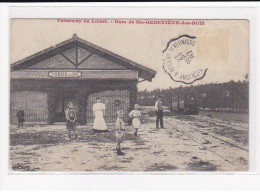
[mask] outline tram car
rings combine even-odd
[[[199,113],[199,109],[198,104],[196,99],[190,95],[186,96],[182,95],[178,95],[180,96],[172,97],[170,105],[169,109],[170,107],[171,112],[175,112],[177,113],[191,115],[195,115]]]

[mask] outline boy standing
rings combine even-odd
[[[77,137],[76,132],[76,121],[77,117],[76,116],[76,112],[73,106],[73,103],[71,102],[68,103],[68,108],[65,112],[66,120],[66,127],[69,131],[69,138],[71,138],[71,133],[73,132],[76,140]]]
[[[22,107],[19,107],[19,110],[17,112],[18,124],[18,128],[23,128],[23,124],[25,121],[24,116],[25,114],[23,109],[22,111]]]
[[[123,112],[124,111],[121,110],[117,111],[117,118],[115,124],[115,131],[116,141],[116,145],[117,155],[124,155],[123,151],[122,153],[121,150],[120,144],[123,142],[125,135],[125,126],[123,120],[122,121],[123,116]]]

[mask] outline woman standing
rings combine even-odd
[[[106,110],[105,104],[104,104],[100,102],[100,98],[98,96],[96,99],[96,102],[93,106],[94,123],[93,128],[93,132],[107,132],[107,128],[104,118],[105,112],[105,108]]]

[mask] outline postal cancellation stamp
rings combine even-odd
[[[172,39],[168,42],[167,46],[163,52],[163,68],[165,72],[169,75],[172,80],[176,82],[180,82],[186,84],[191,84],[198,80],[202,79],[206,74],[207,70],[207,68],[199,67],[198,61],[196,59],[196,37],[194,36],[184,35],[179,36],[179,37]]]

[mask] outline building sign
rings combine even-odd
[[[49,72],[49,77],[58,78],[65,78],[63,77],[68,78],[74,78],[81,77],[82,75],[82,73],[80,72],[73,72],[57,71],[52,71],[54,72]]]

